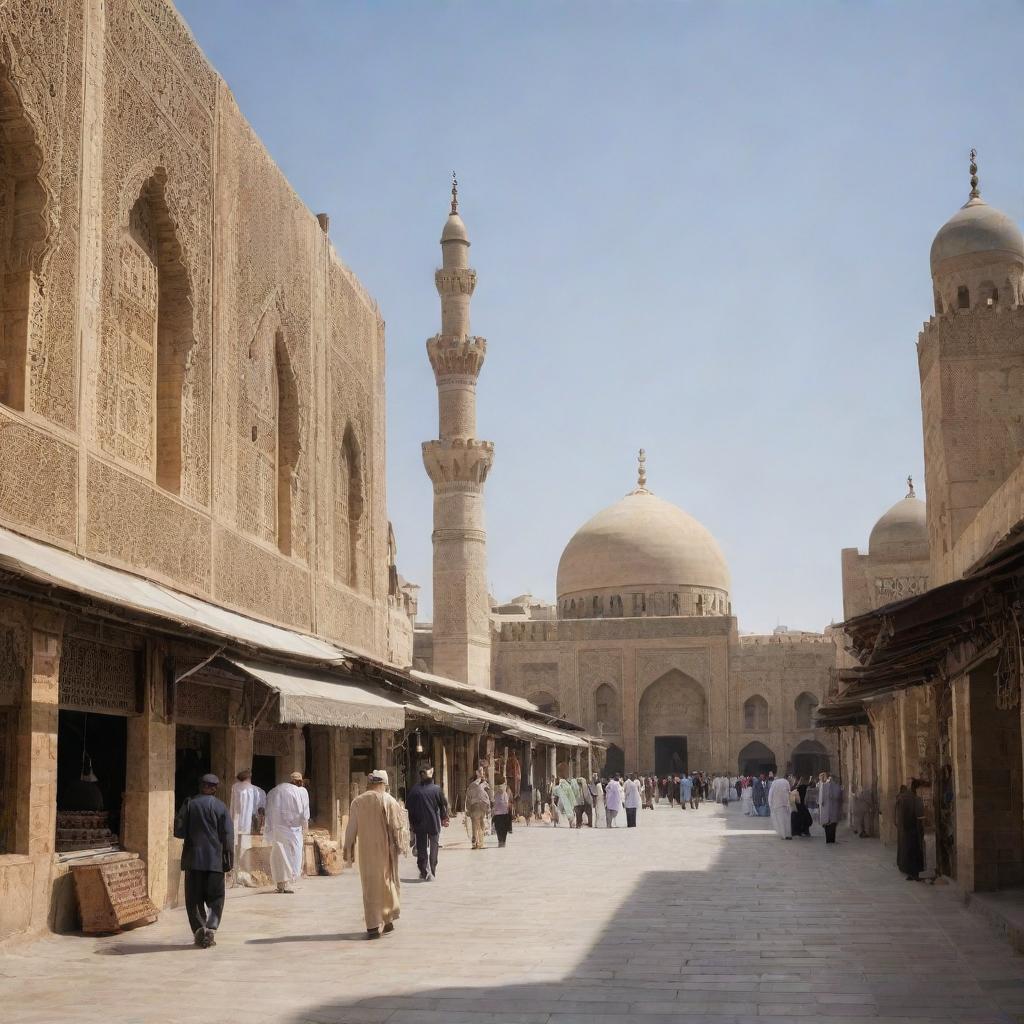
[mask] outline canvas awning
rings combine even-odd
[[[405,708],[374,687],[323,674],[229,657],[231,663],[278,694],[277,721],[283,724],[321,725],[364,729],[401,730],[405,723]]]
[[[350,652],[310,635],[264,622],[182,593],[140,576],[91,561],[71,553],[0,528],[0,574],[5,571],[31,581],[62,589],[144,615],[200,632],[219,640],[324,664],[341,664],[349,657],[364,657],[359,651]]]
[[[424,718],[461,731],[480,733],[485,725],[485,713],[474,709],[467,708],[445,699],[421,694],[410,694],[405,697],[404,704],[407,715]]]

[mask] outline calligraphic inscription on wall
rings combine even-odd
[[[2,628],[0,632],[0,707],[19,705],[24,687],[24,681],[26,668],[24,651],[17,642],[18,636],[13,628]]]
[[[155,391],[156,340],[158,297],[157,268],[152,257],[134,237],[122,240],[121,253],[119,337],[118,341],[117,454],[142,470],[151,471],[153,459],[153,406]],[[141,223],[133,226],[148,240],[150,225]]]
[[[138,706],[142,660],[139,652],[97,643],[68,635],[63,641],[59,672],[59,702],[61,707],[115,714],[133,714],[140,710]]]
[[[230,693],[222,687],[204,685],[191,679],[182,681],[178,686],[176,696],[176,719],[206,724],[225,725],[229,722]]]
[[[253,753],[262,756],[288,756],[291,750],[291,732],[287,729],[258,729],[254,732],[253,741]]]
[[[928,588],[928,576],[908,576],[904,577],[893,576],[875,578],[876,598],[880,606],[889,602],[924,593]]]
[[[82,919],[83,931],[92,934],[116,931],[128,924],[144,920],[155,920],[159,912],[148,896],[145,863],[134,854],[120,854],[100,863],[73,867],[77,897]]]

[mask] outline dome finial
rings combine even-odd
[[[458,185],[456,173],[453,169],[452,176],[451,199],[451,214],[458,214]]]
[[[647,477],[646,472],[646,457],[645,450],[641,448],[638,455],[638,489],[642,490],[646,490]]]
[[[976,159],[977,155],[975,148],[970,149],[970,182],[971,186],[970,199],[980,198],[980,194],[978,176],[978,169]]]
[[[916,496],[912,476],[908,475],[907,480],[908,491],[907,498],[915,498]]]

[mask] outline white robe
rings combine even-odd
[[[627,779],[624,785],[624,806],[628,809],[638,809],[641,805],[641,787],[639,783],[634,780]]]
[[[287,781],[277,786],[267,795],[265,833],[267,839],[271,846],[271,874],[275,883],[288,882],[301,877],[303,857],[303,828],[309,821],[308,791]]]
[[[604,788],[599,782],[596,786],[597,793],[594,804],[595,826],[601,828],[606,827],[605,813],[606,811],[604,793]]]
[[[252,833],[252,821],[259,808],[261,791],[248,780],[234,782],[231,792],[230,810],[236,841],[242,836]]]
[[[791,838],[791,815],[790,786],[788,780],[784,778],[776,778],[770,786],[768,794],[768,805],[773,825],[777,834],[782,838]]]

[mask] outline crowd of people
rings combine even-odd
[[[815,815],[824,830],[826,843],[833,845],[843,803],[843,788],[827,771],[817,777],[778,776],[769,771],[739,777],[695,771],[662,776],[635,773],[551,778],[543,786],[524,785],[517,764],[511,757],[500,765],[509,776],[480,764],[468,785],[464,799],[466,829],[473,849],[483,849],[488,833],[496,836],[498,849],[506,846],[516,818],[577,828],[619,828],[621,812],[626,828],[637,827],[639,812],[664,802],[682,810],[696,810],[704,800],[725,805],[738,799],[745,815],[769,817],[780,839],[810,838]],[[300,772],[265,794],[243,770],[232,787],[230,810],[215,796],[220,783],[215,775],[203,775],[198,796],[187,799],[176,814],[174,835],[184,840],[181,865],[185,875],[185,903],[196,946],[212,947],[224,911],[225,875],[233,871],[237,837],[262,831],[270,850],[271,877],[278,893],[293,893],[292,883],[302,874],[304,834],[310,819],[309,798]],[[423,765],[417,782],[404,794],[404,805],[390,794],[388,773],[381,768],[368,774],[366,791],[352,800],[341,855],[347,865],[358,860],[367,938],[373,939],[393,931],[400,912],[399,857],[413,848],[421,881],[432,881],[437,875],[442,832],[451,822],[449,803],[430,766]],[[923,837],[924,808],[915,784],[902,789],[896,810],[899,833],[898,862],[909,878],[917,879],[924,866]]]

